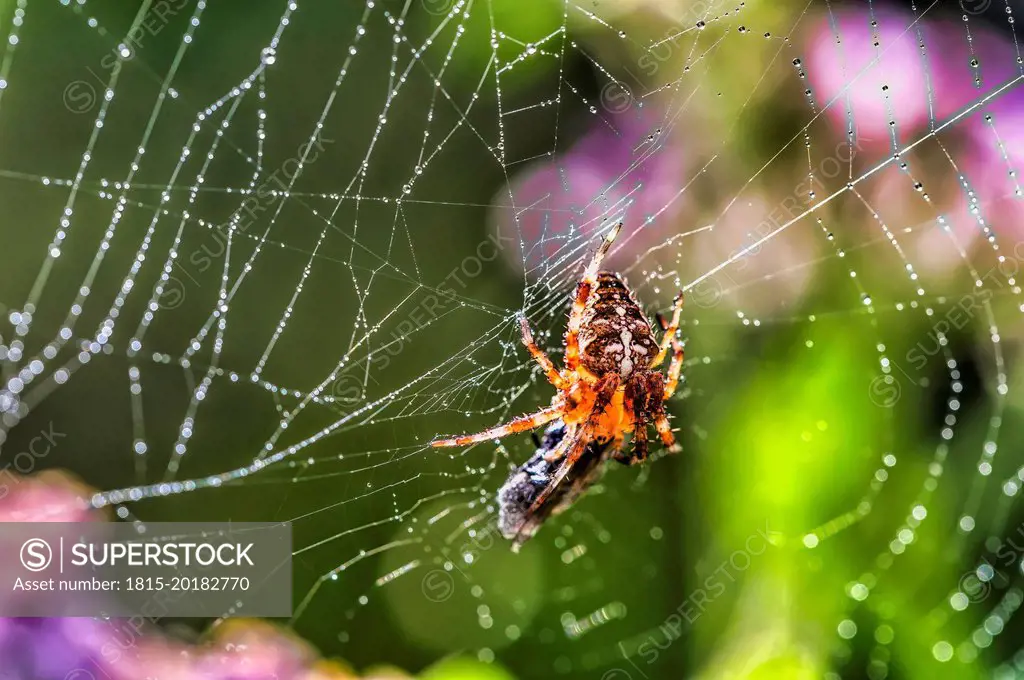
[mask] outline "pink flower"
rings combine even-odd
[[[256,620],[229,620],[216,627],[208,641],[197,647],[166,639],[154,625],[119,619],[106,620],[79,618],[0,619],[0,666],[5,680],[91,680],[98,678],[129,680],[151,677],[161,680],[356,680],[359,676],[341,664],[323,661],[309,644],[271,624]],[[77,522],[104,521],[105,515],[90,508],[88,501],[91,491],[64,474],[49,472],[33,477],[10,476],[0,494],[0,521],[9,522]],[[382,670],[366,678],[393,680],[407,677],[398,671]]]
[[[215,628],[214,639],[196,654],[193,665],[196,678],[230,678],[234,680],[261,680],[265,678],[298,678],[317,658],[312,648],[294,636],[286,636],[269,624],[254,620],[244,621],[229,621]]]
[[[890,120],[894,120],[903,145],[916,140],[928,127],[932,116],[937,127],[1003,86],[1021,73],[1014,46],[1009,38],[978,23],[967,24],[916,17],[910,13],[878,8],[873,14],[865,10],[841,10],[819,18],[810,31],[805,68],[817,100],[837,128],[846,130],[848,107],[857,132],[886,147],[890,141]],[[1024,91],[1018,86],[992,103],[1005,114],[1022,111]],[[1013,129],[1012,121],[1007,121],[1006,128]]]
[[[104,521],[104,516],[93,509],[88,501],[88,492],[84,485],[64,473],[44,472],[35,477],[5,476],[3,484],[0,488],[0,522],[69,522]]]
[[[878,144],[887,144],[890,137],[890,115],[904,134],[925,127],[928,119],[928,102],[925,65],[922,61],[912,25],[914,17],[905,13],[879,9],[874,13],[878,25],[873,27],[867,11],[838,11],[820,18],[811,26],[804,67],[819,106],[827,108],[827,115],[838,129],[845,131],[847,127],[847,108],[851,111],[856,131]]]
[[[1024,166],[1024,85],[1005,86],[1022,73],[1016,48],[1010,38],[981,24],[922,18],[904,12],[876,9],[873,15],[865,10],[843,10],[819,18],[809,34],[805,68],[816,98],[834,127],[845,132],[849,110],[858,137],[873,152],[872,165],[891,153],[893,119],[900,148],[924,140],[902,156],[914,178],[897,170],[895,163],[874,176],[862,190],[886,220],[899,219],[898,227],[914,226],[914,235],[900,237],[911,262],[922,272],[939,273],[959,263],[959,248],[977,244],[987,229],[1019,240],[1024,219],[1024,202],[1021,198],[1019,172]],[[931,128],[942,127],[934,140],[925,138]],[[938,215],[942,215],[947,230],[939,228]],[[954,158],[949,163],[942,148]]]
[[[509,188],[498,193],[495,202],[502,206],[495,214],[499,235],[517,245],[502,251],[515,269],[523,269],[532,279],[544,276],[546,267],[558,268],[580,256],[580,247],[589,242],[597,231],[619,218],[627,224],[632,244],[628,251],[634,255],[644,242],[649,247],[663,240],[647,222],[659,213],[658,225],[670,222],[683,203],[676,200],[685,170],[686,156],[673,140],[664,136],[659,126],[662,119],[659,113],[635,106],[624,112],[596,117],[584,136],[563,154],[522,168],[514,177]],[[612,268],[627,260],[613,252],[607,261]],[[525,253],[519,251],[520,236],[526,248]]]

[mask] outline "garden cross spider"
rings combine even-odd
[[[434,441],[433,447],[452,447],[493,440],[535,428],[560,418],[568,430],[558,445],[543,455],[547,463],[561,462],[557,470],[526,513],[534,514],[558,488],[591,444],[609,444],[615,459],[627,465],[644,461],[648,452],[647,425],[653,422],[665,447],[673,454],[679,451],[662,403],[676,391],[684,356],[683,347],[676,336],[683,302],[682,292],[676,297],[672,318],[659,345],[650,324],[619,274],[599,269],[602,261],[623,226],[619,222],[605,237],[577,285],[565,336],[564,368],[559,372],[546,354],[534,342],[527,318],[520,316],[522,341],[557,391],[549,407],[479,433]],[[655,369],[663,362],[671,347],[674,354],[666,377]],[[621,451],[626,433],[633,433],[631,455]]]

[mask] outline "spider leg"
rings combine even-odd
[[[598,385],[598,393],[594,406],[585,423],[572,434],[567,436],[554,451],[564,456],[563,461],[552,479],[534,501],[526,514],[532,515],[541,507],[559,486],[585,451],[592,434],[596,422],[607,406],[619,385],[620,379],[619,374],[609,374]]]
[[[641,419],[637,424],[634,433],[632,457],[631,464],[643,463],[646,459],[649,451],[648,442],[647,423],[645,419]]]
[[[684,349],[682,344],[674,335],[672,338],[673,356],[668,370],[663,399],[668,400],[675,392],[679,382],[679,378],[684,359]]]
[[[584,274],[584,279],[588,279],[592,281],[596,280],[597,274],[600,269],[601,263],[621,231],[623,223],[619,222],[613,228],[609,230],[601,244],[595,253]]]
[[[561,406],[552,406],[533,413],[516,418],[503,425],[495,427],[473,435],[465,435],[448,439],[437,440],[431,443],[431,447],[446,447],[461,446],[469,444],[494,440],[508,435],[530,430],[560,417],[563,410]]]
[[[682,448],[677,442],[669,424],[666,414],[663,409],[656,415],[654,422],[663,444],[669,453],[677,453],[681,452]]]
[[[661,407],[660,395],[663,391],[663,376],[655,371],[648,371],[631,379],[627,384],[625,390],[625,405],[632,418],[633,430],[632,451],[628,454],[620,450],[614,455],[617,461],[626,465],[638,464],[645,461],[649,452],[647,427],[652,414],[656,415]]]
[[[570,446],[574,440],[575,434],[575,430],[574,426],[569,426],[567,433],[559,444],[549,451],[545,453],[543,457],[546,462],[551,463],[555,462],[564,457],[566,451]]]
[[[543,369],[548,380],[555,388],[560,390],[566,388],[566,382],[556,369],[553,363],[546,353],[537,346],[533,338],[529,323],[524,315],[520,315],[520,323],[523,343],[531,354],[534,359]]]
[[[611,457],[618,462],[625,465],[629,465],[628,457],[623,450],[624,444],[624,435],[620,432],[616,437],[611,444]]]
[[[565,364],[567,369],[574,370],[579,366],[579,347],[578,336],[582,323],[586,304],[596,283],[597,275],[602,261],[621,230],[622,226],[621,222],[613,227],[607,234],[584,272],[583,276],[577,285],[573,304],[567,325],[565,340]]]
[[[586,490],[599,480],[603,476],[604,470],[602,463],[608,449],[608,445],[597,445],[589,444],[586,452],[591,455],[597,456],[596,460],[588,462],[591,466],[586,474],[578,476],[572,480],[570,487],[552,510],[551,516],[557,516],[572,506]],[[582,462],[579,464],[588,464]]]
[[[684,347],[674,335],[672,337],[673,357],[667,375],[666,385],[664,391],[663,400],[669,399],[674,393],[678,385],[679,376],[684,360]],[[656,318],[661,328],[665,329],[669,326],[663,317],[659,312],[656,316]]]
[[[666,328],[662,319],[662,326],[665,330],[665,333],[660,344],[659,353],[651,360],[650,368],[654,368],[660,365],[664,360],[666,356],[678,329],[682,309],[684,301],[684,296],[681,291],[675,299],[671,323]]]
[[[638,414],[635,421],[632,445],[632,451],[628,453],[620,449],[616,451],[613,457],[616,461],[625,465],[631,465],[641,463],[646,460],[648,453],[648,437],[646,417]]]
[[[585,451],[590,429],[587,425],[579,429],[575,435],[564,440],[556,449],[564,458],[555,475],[534,501],[527,512],[528,516],[536,513],[559,486]]]

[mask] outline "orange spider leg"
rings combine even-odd
[[[667,400],[674,394],[678,386],[681,369],[684,361],[684,348],[677,338],[673,337],[672,345],[674,350],[672,359],[667,374],[667,381],[665,387],[663,399]]]
[[[670,336],[673,349],[673,357],[668,370],[666,378],[666,384],[664,389],[663,400],[667,400],[673,395],[677,388],[680,374],[684,359],[684,349],[682,344],[674,334]],[[663,317],[659,314],[657,318],[662,328],[666,328],[667,325]]]
[[[562,441],[553,449],[545,453],[543,457],[546,462],[551,463],[555,462],[564,457],[566,449],[570,447],[571,443],[575,441],[578,428],[574,428],[570,425],[568,430]]]
[[[650,368],[654,368],[660,365],[664,360],[672,343],[679,326],[679,323],[684,300],[684,296],[681,291],[675,299],[673,313],[671,322],[665,330],[665,334],[662,339],[659,351],[650,364]]]
[[[632,463],[640,463],[647,459],[648,451],[648,440],[647,423],[646,418],[640,417],[637,421],[634,431],[633,444],[633,458]]]
[[[635,419],[632,443],[632,451],[628,454],[620,449],[615,452],[614,457],[616,461],[627,465],[631,465],[641,463],[647,458],[648,452],[648,435],[647,428],[648,424],[643,414],[636,414]]]
[[[611,457],[616,460],[625,464],[625,459],[629,457],[622,451],[625,439],[623,433],[620,431],[609,444],[609,449]]]
[[[548,380],[557,389],[562,390],[567,386],[566,382],[555,367],[553,363],[546,353],[537,346],[533,338],[529,323],[527,319],[524,315],[520,315],[520,323],[523,343],[531,354],[534,359],[543,369]]]
[[[595,285],[597,276],[601,263],[623,226],[621,222],[613,227],[605,237],[585,271],[577,286],[574,301],[567,325],[565,340],[565,365],[568,370],[575,371],[579,364],[579,349],[578,336],[582,323],[586,304]]]
[[[664,411],[663,409],[655,418],[655,425],[665,447],[669,453],[678,453],[683,449],[676,440]]]
[[[532,504],[527,513],[531,515],[537,511],[560,485],[569,472],[585,451],[595,425],[612,398],[619,385],[621,377],[617,374],[608,374],[597,387],[598,391],[594,406],[585,424],[578,428],[576,432],[566,436],[555,450],[564,459],[554,477]],[[552,456],[552,461],[558,458]]]
[[[449,439],[438,440],[431,443],[431,447],[446,447],[461,446],[469,444],[494,440],[508,435],[530,430],[560,417],[563,410],[561,406],[552,406],[532,414],[521,416],[503,425],[495,427],[473,435],[465,435]]]
[[[537,512],[560,485],[569,472],[585,451],[589,438],[589,428],[585,426],[580,428],[575,435],[566,437],[555,450],[559,455],[564,456],[563,461],[554,477],[535,500],[527,512],[528,516]]]

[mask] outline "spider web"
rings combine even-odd
[[[1010,632],[1019,628],[1021,550],[1009,548],[1021,520],[1015,353],[1024,301],[1014,277],[1019,263],[1021,129],[1008,102],[1024,82],[1014,2],[808,3],[791,9],[713,0],[695,3],[528,3],[528,9],[498,0],[259,4],[241,15],[218,1],[150,0],[128,10],[95,1],[0,2],[0,174],[4,213],[1,456],[21,474],[52,465],[70,468],[99,490],[92,502],[126,520],[291,520],[295,530],[296,632],[359,665],[387,661],[414,668],[455,650],[498,661],[524,677],[677,677],[682,673],[737,671],[780,656],[824,674],[881,676],[917,662],[986,668],[1014,678],[1024,656]],[[525,436],[441,453],[425,445],[439,433],[474,432],[547,403],[551,390],[519,344],[517,314],[524,313],[557,363],[570,292],[600,237],[618,220],[626,225],[609,258],[653,316],[686,290],[684,384],[669,405],[685,454],[635,470],[615,469],[569,512],[546,525],[518,556],[494,535],[494,491],[533,450]],[[42,461],[15,457],[48,421],[70,442]],[[917,59],[925,82],[877,66],[908,48]],[[962,55],[951,68],[934,66],[946,52]]]

